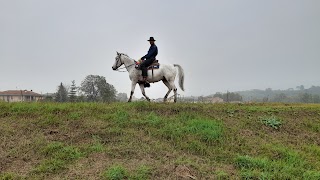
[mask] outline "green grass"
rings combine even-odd
[[[110,180],[120,180],[128,178],[128,174],[126,169],[122,166],[120,165],[116,165],[111,167],[103,174],[103,176],[104,178]]]
[[[89,147],[90,148],[88,148],[90,152],[103,152],[105,149],[104,145],[101,143],[101,138],[97,136],[93,136],[94,141],[92,143]]]
[[[266,155],[263,157],[254,157],[246,155],[238,155],[235,159],[235,166],[241,171],[241,175],[244,179],[248,179],[252,178],[257,179],[310,179],[318,179],[320,171],[318,166],[308,162],[306,158],[303,153],[296,151],[291,148],[285,147],[281,145],[268,145],[269,149],[267,150],[271,150],[272,154]]]
[[[223,128],[222,123],[219,122],[215,120],[205,119],[195,119],[187,121],[186,126],[184,131],[188,133],[189,134],[198,136],[201,141],[209,143],[220,140],[220,136],[221,138],[223,133]]]
[[[62,169],[66,168],[67,164],[70,163],[74,160],[78,159],[83,156],[83,154],[77,147],[71,146],[66,146],[62,143],[58,142],[53,142],[44,147],[41,153],[47,158],[39,164],[35,169],[36,174],[37,173],[55,173]]]
[[[149,177],[151,174],[151,168],[145,165],[142,165],[138,167],[130,172],[122,165],[118,165],[120,164],[116,165],[113,165],[106,170],[105,171],[102,176],[103,179],[114,180],[121,180],[125,179],[138,180],[145,180],[150,179]]]
[[[137,180],[144,180],[149,179],[150,174],[151,176],[151,170],[153,170],[149,167],[145,165],[142,165],[138,167],[138,168],[132,176],[132,179]]]
[[[229,178],[229,177],[228,173],[227,173],[222,170],[219,170],[215,172],[216,174],[216,179],[221,180],[228,180]]]
[[[138,102],[134,103],[114,103],[110,104],[96,103],[8,103],[0,102],[0,179],[137,179],[179,179],[187,174],[198,179],[320,179],[320,105],[312,104],[270,104],[266,103],[246,104],[173,104]],[[175,167],[185,167],[189,171],[181,172]]]
[[[21,179],[23,178],[13,173],[7,172],[5,173],[0,173],[0,179],[3,180],[12,180]]]

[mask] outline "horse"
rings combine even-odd
[[[184,71],[182,67],[180,65],[176,64],[161,64],[159,68],[160,69],[154,69],[152,73],[151,70],[148,70],[148,75],[147,82],[152,83],[158,82],[162,80],[163,83],[168,87],[168,91],[164,97],[164,102],[166,102],[168,96],[173,89],[174,93],[174,102],[177,102],[177,89],[174,82],[177,73],[177,69],[178,69],[179,81],[179,85],[182,91],[184,91]],[[117,56],[115,57],[115,61],[113,67],[112,65],[112,70],[119,71],[119,67],[123,65],[125,66],[124,68],[128,71],[130,80],[131,80],[131,88],[130,99],[129,97],[128,102],[132,102],[132,96],[133,96],[136,85],[137,84],[139,84],[141,91],[143,95],[147,100],[148,101],[150,101],[150,98],[146,95],[144,87],[144,83],[139,83],[142,76],[142,71],[138,69],[136,69],[136,65],[135,60],[131,58],[127,55],[123,53],[118,53],[117,51]]]

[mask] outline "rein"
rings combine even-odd
[[[125,72],[127,71],[122,71],[122,69],[126,69],[131,66],[136,65],[134,64],[136,63],[132,64],[131,65],[120,68],[116,69],[116,71],[121,72]]]

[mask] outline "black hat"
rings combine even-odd
[[[157,41],[153,38],[155,37],[150,37],[148,41]]]

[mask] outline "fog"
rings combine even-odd
[[[68,1],[24,0],[0,0],[0,91],[19,89],[31,89],[39,93],[56,92],[57,87],[61,82],[67,85],[74,79],[79,86],[86,75],[94,74],[106,77],[107,82],[115,86],[118,92],[130,93],[130,81],[127,73],[114,72],[111,67],[115,61],[116,51],[125,53],[133,58],[138,59],[147,53],[149,46],[148,40],[151,35],[155,38],[159,51],[158,58],[161,63],[173,63],[180,64],[185,70],[185,93],[179,89],[177,93],[187,96],[195,96],[212,94],[216,92],[271,88],[276,89],[285,89],[299,85],[319,85],[320,68],[320,1],[314,0],[265,0],[261,1],[249,0],[214,1],[210,0],[204,1],[146,1],[95,1],[73,0]],[[152,98],[163,97],[167,91],[165,85],[161,83],[155,83],[146,92]],[[138,86],[135,93],[135,97],[142,97]]]

